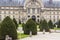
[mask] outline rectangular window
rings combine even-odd
[[[51,19],[51,14],[50,16],[50,21]]]
[[[55,21],[55,15],[54,17],[54,23]]]
[[[57,12],[54,13],[57,15]]]
[[[59,19],[59,15],[57,15],[57,22]]]
[[[35,13],[35,8],[32,8],[32,13]]]
[[[28,15],[30,12],[30,8],[28,8]]]
[[[40,13],[40,9],[38,7],[37,12],[38,13]]]

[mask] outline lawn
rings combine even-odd
[[[29,36],[30,35],[26,35],[22,33],[22,35],[19,31],[18,33],[18,39],[23,38],[25,38]],[[22,24],[17,25],[20,27],[22,27]]]
[[[18,33],[18,39],[23,38],[25,38],[29,36],[30,35],[26,35],[24,34]]]
[[[56,30],[60,30],[60,28],[55,28],[57,27],[53,28]]]
[[[17,25],[20,27],[22,27],[22,24]]]

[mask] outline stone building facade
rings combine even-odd
[[[56,1],[50,0],[49,1],[43,1],[43,0],[25,0],[24,5],[21,5],[19,1],[18,3],[17,2],[14,2],[12,0],[9,1],[9,3],[7,2],[2,3],[0,2],[0,4],[2,4],[2,5],[0,5],[0,21],[2,21],[6,16],[10,16],[11,19],[15,18],[19,24],[19,20],[21,20],[22,23],[24,22],[25,23],[28,19],[32,18],[33,20],[35,20],[36,22],[39,22],[39,21],[44,19],[47,20],[47,23],[49,20],[52,20],[53,23],[56,23],[58,20],[60,20],[60,5],[59,2]],[[17,4],[16,4],[17,3]],[[3,5],[4,4],[4,5]]]

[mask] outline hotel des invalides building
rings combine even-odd
[[[47,20],[47,23],[49,20],[52,20],[53,23],[56,23],[57,21],[60,20],[60,2],[59,1],[48,0],[47,2],[46,0],[25,0],[23,1],[21,0],[21,1],[18,1],[18,0],[16,1],[16,0],[0,0],[0,21],[2,21],[6,16],[10,16],[11,19],[15,18],[17,20],[18,24],[20,19],[22,23],[25,23],[28,19],[32,18],[33,20],[35,20],[36,22],[38,22],[43,19]],[[22,1],[22,2],[21,1]]]

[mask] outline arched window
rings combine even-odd
[[[27,16],[30,17],[30,15]]]
[[[36,20],[39,22],[39,19]]]
[[[32,17],[32,20],[36,21],[36,16],[34,14]]]
[[[38,16],[37,16],[38,18],[40,17]]]

